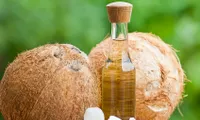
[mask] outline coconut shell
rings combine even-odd
[[[93,107],[98,106],[98,88],[92,68],[89,63],[87,56],[85,54],[75,47],[67,44],[63,45],[55,44],[53,45],[45,45],[23,53],[18,56],[7,68],[1,82],[0,89],[0,101],[1,111],[3,116],[5,120],[83,120],[85,110],[89,107]]]
[[[152,34],[144,33],[131,33],[128,35],[129,45],[129,53],[132,61],[136,68],[136,120],[167,120],[170,116],[182,98],[182,96],[184,85],[184,73],[180,63],[175,52],[172,47],[163,42],[159,37]],[[94,48],[92,50],[89,55],[89,58],[91,62],[96,69],[98,79],[101,84],[101,75],[102,69],[105,63],[105,61],[108,57],[109,49],[109,44],[110,38],[103,41]]]

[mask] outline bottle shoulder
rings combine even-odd
[[[107,60],[103,68],[105,70],[120,70],[124,72],[126,72],[130,71],[135,70],[135,67],[130,58],[125,58],[127,59],[120,59],[116,60],[108,59]]]

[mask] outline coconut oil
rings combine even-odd
[[[103,69],[102,74],[102,109],[104,112],[106,119],[110,118],[109,117],[109,116],[114,115],[122,119],[123,120],[130,120],[128,119],[135,116],[135,69],[133,65],[126,52],[123,52],[123,49],[118,50],[116,49],[117,53],[116,51],[117,56],[115,57],[111,57],[107,60],[106,65]],[[125,41],[126,43],[126,39],[122,41],[112,41],[116,44],[124,44]]]
[[[135,92],[136,72],[135,68],[130,58],[128,48],[128,34],[127,23],[126,21],[124,22],[112,22],[111,26],[111,32],[110,49],[108,54],[108,58],[103,68],[102,75],[102,109],[105,115],[105,119],[107,120],[110,116],[116,116],[122,119],[123,120],[128,120],[132,117],[135,117],[135,102],[136,104],[135,98],[136,100]],[[118,12],[119,14],[119,9]]]

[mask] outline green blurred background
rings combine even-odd
[[[71,43],[87,53],[109,33],[110,29],[110,24],[107,19],[106,4],[115,0],[0,0],[0,80],[2,77],[7,64],[13,61],[17,54],[23,51],[31,49],[35,47],[49,43]],[[161,37],[166,43],[170,44],[179,51],[178,55],[181,61],[183,67],[188,77],[192,82],[187,82],[185,89],[185,94],[188,95],[180,105],[179,107],[184,116],[181,116],[177,109],[172,116],[170,120],[199,120],[200,118],[200,63],[200,7],[200,0],[131,0],[127,1],[134,4],[134,8],[131,21],[129,25],[129,31],[151,32]],[[1,116],[0,120],[4,120]]]

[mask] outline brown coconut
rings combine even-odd
[[[129,43],[129,50],[131,59],[134,64],[136,68],[136,114],[137,120],[167,120],[170,116],[178,104],[182,97],[183,90],[184,86],[184,73],[181,67],[181,65],[172,47],[163,42],[159,37],[152,34],[144,33],[131,33],[128,35]],[[98,78],[101,84],[101,72],[108,54],[109,48],[109,42],[110,38],[103,41],[94,48],[92,50],[90,54],[89,53],[89,58],[91,62],[96,69]]]
[[[92,68],[88,63],[88,59],[86,55],[78,49],[70,45],[64,44],[62,45],[56,44],[54,45],[47,45],[40,47],[34,49],[21,54],[10,64],[6,70],[0,85],[0,108],[3,116],[5,120],[82,120],[85,110],[89,107],[98,106],[98,83],[96,83],[94,74],[92,72]]]

